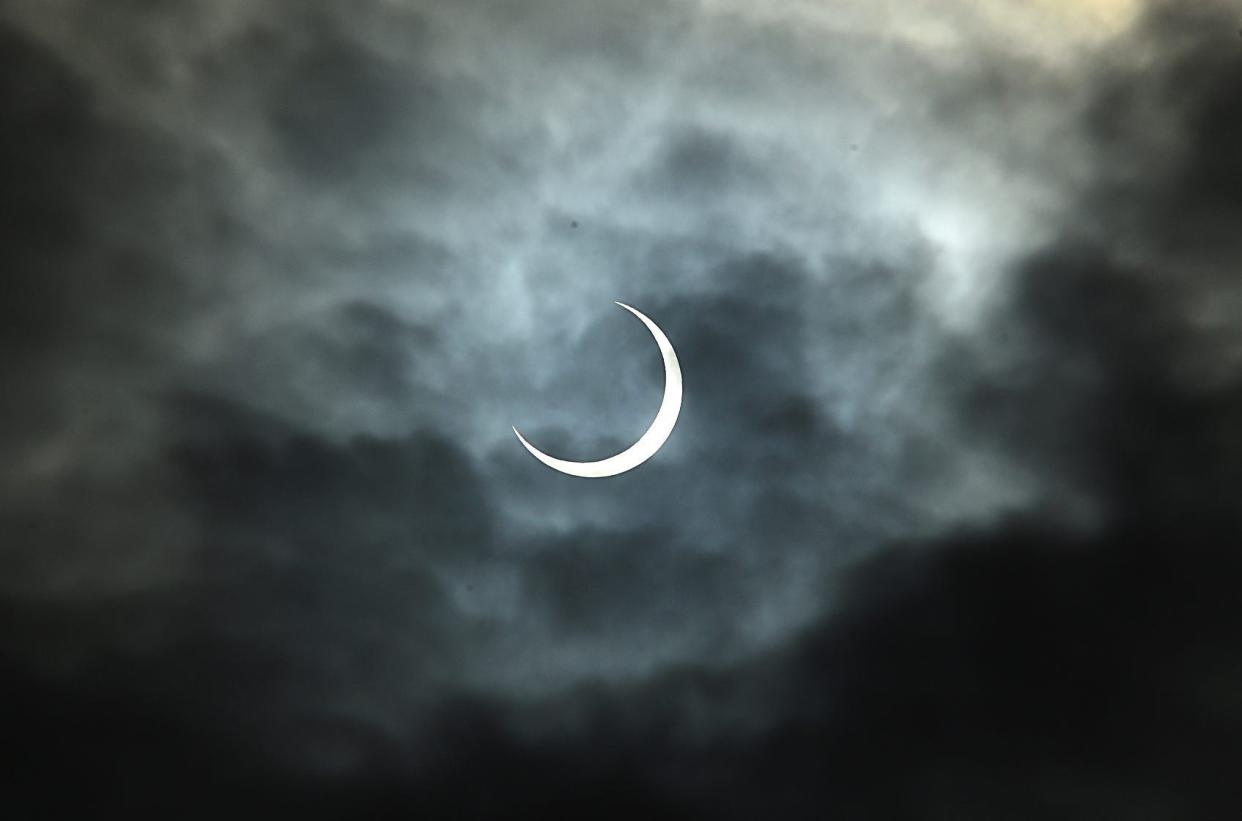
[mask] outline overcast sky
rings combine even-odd
[[[1240,809],[1230,765],[1242,752],[1239,483],[1242,478],[1242,48],[1237,11],[1225,2],[864,0],[282,1],[6,0],[0,3],[0,421],[0,666],[8,750],[29,798],[47,809],[122,804],[141,817],[573,814],[580,817],[1223,818]],[[552,456],[591,461],[622,450],[647,428],[661,400],[662,360],[646,329],[612,302],[632,304],[661,326],[680,356],[686,400],[672,438],[647,464],[611,480],[578,480],[541,466],[514,440],[511,425]]]

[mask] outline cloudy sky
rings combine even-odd
[[[1223,0],[786,0],[761,4],[735,0],[266,0],[0,0],[0,445],[0,734],[9,799],[39,818],[116,808],[158,818],[617,817],[1216,820],[1242,811],[1235,770],[1242,751],[1242,280],[1242,42],[1238,10]],[[611,480],[579,480],[542,467],[514,440],[511,425],[556,457],[595,460],[623,449],[647,428],[660,402],[664,371],[649,334],[612,301],[632,304],[662,326],[681,358],[686,400],[673,436],[649,463]]]

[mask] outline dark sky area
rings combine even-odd
[[[1183,821],[1242,817],[1242,19],[1224,0],[934,0],[907,4],[869,0],[445,0],[0,0],[0,734],[5,818],[631,818]],[[589,461],[618,452],[644,432],[661,400],[662,362],[649,334],[612,301],[639,308],[669,335],[684,370],[685,404],[671,439],[648,463],[612,479],[580,480],[540,466],[513,437],[512,425],[553,456]]]

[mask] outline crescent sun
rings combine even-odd
[[[567,461],[547,455],[529,443],[514,426],[513,431],[523,446],[538,460],[552,469],[573,476],[585,478],[601,478],[614,476],[632,469],[651,458],[667,440],[679,416],[682,400],[682,377],[678,359],[670,342],[658,326],[646,316],[631,306],[616,301],[615,304],[628,311],[642,321],[652,335],[662,355],[665,374],[665,385],[663,398],[655,418],[645,433],[629,448],[609,458],[588,462]]]

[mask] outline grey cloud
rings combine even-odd
[[[1156,4],[1132,31],[1060,65],[998,46],[966,11],[946,10],[956,52],[846,9],[830,32],[788,10],[763,19],[680,3],[540,3],[230,4],[64,4],[62,15],[19,3],[4,12],[0,161],[7,299],[2,300],[6,466],[0,467],[6,716],[36,784],[56,774],[95,806],[128,800],[137,814],[470,815],[598,809],[648,816],[1132,817],[1205,818],[1231,801],[1209,774],[1236,744],[1229,668],[1238,418],[1233,290],[1237,44],[1223,10]],[[512,439],[511,424],[557,455],[590,459],[634,439],[659,403],[660,362],[644,330],[610,302],[639,306],[673,338],[686,375],[686,401],[677,431],[655,460],[609,482],[579,482],[538,466]]]

